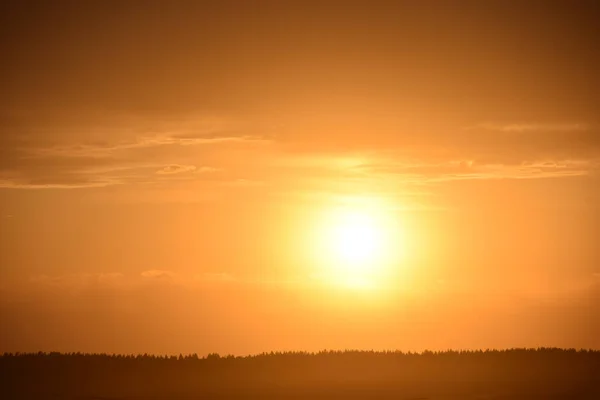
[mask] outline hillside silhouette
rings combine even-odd
[[[600,399],[600,351],[550,348],[501,350],[424,352],[418,353],[359,351],[282,352],[240,357],[211,354],[201,358],[194,354],[183,356],[82,354],[78,353],[26,353],[4,354],[0,359],[3,399],[189,399],[278,398],[311,399],[316,398],[417,399]]]

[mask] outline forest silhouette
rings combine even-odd
[[[78,399],[259,398],[283,398],[310,399],[314,398],[425,399],[600,399],[600,351],[550,348],[528,349],[424,352],[418,353],[362,351],[274,352],[248,356],[221,356],[215,353],[202,358],[197,355],[123,355],[68,353],[7,353],[0,357],[3,399],[33,398],[40,399]]]

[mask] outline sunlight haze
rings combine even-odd
[[[39,351],[176,354],[253,354],[265,351],[476,349],[549,346],[600,349],[600,75],[598,7],[592,2],[571,2],[431,1],[378,2],[164,1],[2,3],[0,7],[3,54],[0,105],[0,351]]]

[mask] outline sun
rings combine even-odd
[[[381,227],[377,226],[377,223],[370,215],[354,211],[349,211],[336,216],[336,219],[332,225],[329,238],[331,250],[336,258],[348,268],[368,268],[381,256],[383,237],[383,233]]]
[[[326,209],[320,219],[316,234],[313,239],[316,243],[317,255],[320,277],[333,284],[351,287],[368,287],[381,286],[385,279],[396,265],[400,255],[403,241],[399,230],[388,210],[380,204],[351,204]]]

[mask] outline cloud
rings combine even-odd
[[[152,269],[143,271],[136,276],[127,276],[119,272],[77,273],[59,274],[61,275],[41,274],[31,275],[25,285],[34,285],[39,288],[62,290],[77,292],[81,290],[98,287],[109,288],[133,288],[151,282],[162,282],[181,286],[192,287],[197,284],[201,283],[220,282],[229,282],[238,280],[234,275],[226,272],[210,272],[193,275],[183,275],[170,270],[160,269]]]
[[[160,184],[160,190],[187,190],[182,186],[193,180],[199,185],[226,187],[287,187],[294,181],[296,191],[301,182],[309,191],[321,184],[331,186],[366,183],[373,178],[393,177],[407,184],[469,179],[527,179],[586,175],[598,168],[600,157],[600,141],[595,125],[585,122],[543,123],[539,122],[481,123],[465,129],[411,135],[398,127],[399,134],[346,136],[342,133],[317,139],[310,135],[285,136],[285,140],[274,141],[278,136],[269,128],[257,135],[257,126],[228,124],[219,119],[196,122],[190,119],[179,121],[144,116],[136,120],[111,121],[114,126],[106,126],[107,134],[103,136],[100,128],[83,126],[79,135],[72,126],[53,141],[47,134],[51,129],[40,127],[44,135],[25,132],[22,138],[14,133],[0,139],[10,150],[0,149],[0,183],[0,188],[52,189],[93,188],[120,185],[139,185]],[[356,142],[358,147],[344,150],[343,142]]]
[[[246,142],[257,143],[269,143],[270,140],[260,137],[244,135],[242,136],[223,136],[201,137],[186,137],[170,136],[143,138],[131,147],[146,147],[153,146],[176,145],[187,146],[226,143],[242,143]]]
[[[164,167],[156,172],[156,174],[163,175],[167,175],[183,173],[192,171],[196,170],[196,166],[192,165],[184,165],[172,164]]]
[[[164,116],[141,115],[136,117],[113,115],[100,119],[96,116],[82,116],[80,120],[58,114],[40,118],[49,120],[43,125],[33,117],[11,125],[0,127],[0,187],[20,189],[62,189],[100,187],[125,184],[157,182],[161,175],[178,174],[191,171],[200,157],[207,158],[217,163],[233,148],[239,153],[256,146],[260,147],[271,142],[266,136],[252,134],[241,124],[232,122],[222,118],[209,118],[194,116],[183,116],[179,118]],[[197,174],[215,172],[220,168],[209,166],[195,169]]]
[[[119,152],[131,150],[150,148],[169,146],[186,146],[205,145],[225,143],[249,143],[253,144],[270,143],[271,141],[262,137],[244,135],[236,136],[216,136],[216,135],[205,137],[179,137],[173,134],[163,134],[165,135],[143,136],[137,136],[132,139],[124,141],[123,140],[112,143],[94,144],[86,143],[57,145],[48,147],[30,149],[31,154],[41,157],[48,156],[103,158],[113,156]]]
[[[22,182],[11,180],[0,180],[0,188],[9,189],[70,189],[93,188],[105,187],[117,184],[120,182],[107,180],[95,182],[85,181],[75,183],[40,183],[36,181],[30,181]]]
[[[165,270],[151,269],[153,270],[148,270],[141,272],[140,276],[145,279],[160,280],[170,280],[176,277],[175,273],[171,271]]]
[[[542,122],[481,123],[467,128],[447,127],[412,135],[400,129],[394,139],[379,135],[388,140],[389,147],[383,149],[366,145],[362,150],[358,149],[324,151],[315,146],[307,151],[297,151],[293,148],[276,158],[273,164],[292,176],[299,176],[328,179],[330,188],[346,183],[367,184],[371,183],[384,185],[388,182],[415,185],[445,181],[487,179],[528,179],[559,178],[592,175],[600,170],[600,135],[596,125],[586,121],[552,123]],[[369,138],[366,134],[360,138]]]
[[[408,183],[426,183],[456,180],[481,179],[526,179],[566,177],[587,175],[592,170],[598,168],[600,162],[595,162],[584,160],[543,161],[523,162],[519,164],[501,164],[481,163],[474,160],[452,160],[444,163],[407,162],[383,161],[379,163],[362,165],[358,169],[370,174],[394,177]]]
[[[553,132],[563,132],[586,131],[590,130],[591,126],[586,123],[576,122],[568,123],[570,122],[562,123],[530,123],[485,123],[470,127],[467,129],[478,129],[478,128],[492,131],[507,132],[536,132],[540,131]]]
[[[540,160],[558,162],[566,160],[574,160],[591,161],[600,159],[600,133],[598,125],[583,121],[579,122],[541,122],[523,122],[483,123],[470,126],[449,135],[450,140],[442,143],[446,153],[450,153],[456,158],[464,158],[473,159],[481,163],[496,164],[517,164],[535,162]]]
[[[118,144],[110,146],[75,145],[71,146],[56,146],[41,148],[34,147],[22,150],[12,155],[9,163],[5,165],[0,160],[0,188],[21,188],[38,189],[51,188],[58,189],[100,187],[122,184],[157,181],[157,176],[180,174],[194,171],[198,174],[206,174],[223,170],[219,168],[210,166],[197,167],[189,163],[167,164],[168,160],[175,157],[183,161],[196,159],[205,154],[217,160],[222,155],[227,154],[228,148],[217,151],[185,150],[193,145],[204,141],[204,139],[188,139],[164,140],[160,139],[131,144]],[[244,144],[244,138],[206,139],[215,143],[225,139],[224,142]],[[182,144],[181,148],[163,149],[178,143]]]
[[[197,174],[207,174],[221,171],[221,169],[213,167],[207,166],[203,166],[198,168],[194,165],[190,165],[170,164],[156,171],[156,174],[161,175],[169,175],[185,173],[189,172],[193,172]]]

